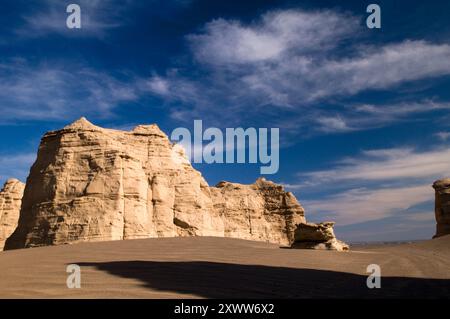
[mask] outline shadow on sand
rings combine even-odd
[[[155,290],[193,294],[208,298],[448,298],[450,294],[450,280],[394,277],[382,277],[381,284],[381,289],[368,289],[366,283],[367,277],[349,273],[308,269],[300,269],[254,265],[248,265],[200,261],[186,262],[128,261],[118,261],[114,262],[88,263],[76,263],[82,267],[94,267],[99,270],[104,271],[119,277],[137,279],[143,282],[146,287]]]

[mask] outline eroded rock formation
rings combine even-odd
[[[442,236],[450,234],[450,178],[439,180],[432,185],[435,190],[435,215],[437,224],[436,225],[436,233],[433,238]]]
[[[337,239],[336,238],[333,230],[334,222],[325,222],[317,224],[311,223],[299,223],[295,231],[294,238],[294,242],[291,248],[314,249],[323,249],[330,250],[345,251],[349,250],[349,246],[345,243]]]
[[[9,249],[90,241],[117,240],[139,238],[181,236],[222,236],[258,240],[290,245],[294,239],[296,224],[305,222],[303,209],[292,194],[284,191],[282,186],[260,179],[250,186],[223,182],[211,188],[198,171],[191,166],[181,147],[172,144],[164,133],[155,125],[138,126],[130,132],[100,128],[83,118],[60,130],[47,133],[42,139],[36,161],[31,169],[25,189],[18,227],[6,243],[5,249]]]
[[[226,182],[221,182],[214,187],[210,187],[215,213],[225,217],[224,224],[225,236],[252,240],[265,241],[287,245],[293,242],[296,225],[305,221],[304,210],[295,197],[291,192],[285,192],[282,186],[260,177],[254,184],[248,185]],[[245,232],[241,231],[244,225]]]
[[[4,245],[7,238],[13,233],[17,226],[18,222],[21,205],[21,202],[25,185],[25,184],[16,179],[8,179],[4,185],[3,189],[0,192],[0,251],[3,250]]]

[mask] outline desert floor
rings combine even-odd
[[[350,252],[341,252],[286,249],[272,244],[234,239],[206,237],[150,239],[78,244],[17,250],[0,252],[0,298],[7,298],[222,298],[336,298],[359,297],[367,298],[418,297],[450,297],[450,235],[436,239],[417,243],[374,247],[356,247]],[[67,264],[78,264],[81,268],[81,289],[68,289],[66,285],[66,268]],[[366,269],[369,264],[378,264],[381,268],[381,289],[368,289],[366,283],[367,276]]]

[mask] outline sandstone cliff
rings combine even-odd
[[[171,143],[166,135],[155,125],[138,126],[130,132],[100,128],[83,118],[60,130],[46,133],[42,139],[36,161],[32,167],[25,189],[18,227],[6,243],[5,249],[9,249],[90,241],[117,240],[139,238],[181,236],[220,236],[259,240],[288,245],[293,241],[296,224],[305,222],[303,209],[292,194],[284,191],[282,186],[260,179],[254,185],[243,185],[223,182],[211,188],[197,170],[193,169],[180,146]]]
[[[450,234],[450,178],[439,180],[433,184],[435,191],[435,215],[437,224],[436,225],[436,233],[433,238],[442,236]]]
[[[10,179],[5,182],[3,189],[0,192],[0,251],[3,250],[4,245],[7,238],[13,233],[17,226],[21,206],[21,202],[25,185],[25,184],[16,179]]]

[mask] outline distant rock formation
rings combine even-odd
[[[299,224],[295,231],[294,243],[292,244],[292,248],[313,249],[323,249],[330,250],[345,251],[349,250],[349,245],[341,241],[336,239],[335,235],[333,230],[334,222],[324,222],[319,224],[311,223],[303,223]]]
[[[0,192],[0,251],[3,250],[4,245],[7,238],[13,233],[17,226],[21,206],[21,202],[25,185],[25,184],[16,179],[8,179],[4,185],[3,189]]]
[[[184,236],[210,236],[231,237],[264,241],[288,245],[293,242],[296,225],[305,222],[304,211],[292,193],[284,191],[283,186],[259,178],[254,185],[245,185],[223,182],[211,188],[198,171],[192,167],[180,146],[172,144],[164,133],[155,125],[140,125],[129,132],[97,127],[83,118],[60,130],[46,133],[42,139],[36,161],[31,169],[25,189],[18,227],[6,242],[5,249],[10,249],[91,241],[120,240],[138,238]]]
[[[435,215],[437,224],[436,225],[436,233],[434,238],[450,234],[450,178],[434,181],[433,187],[435,190]]]

